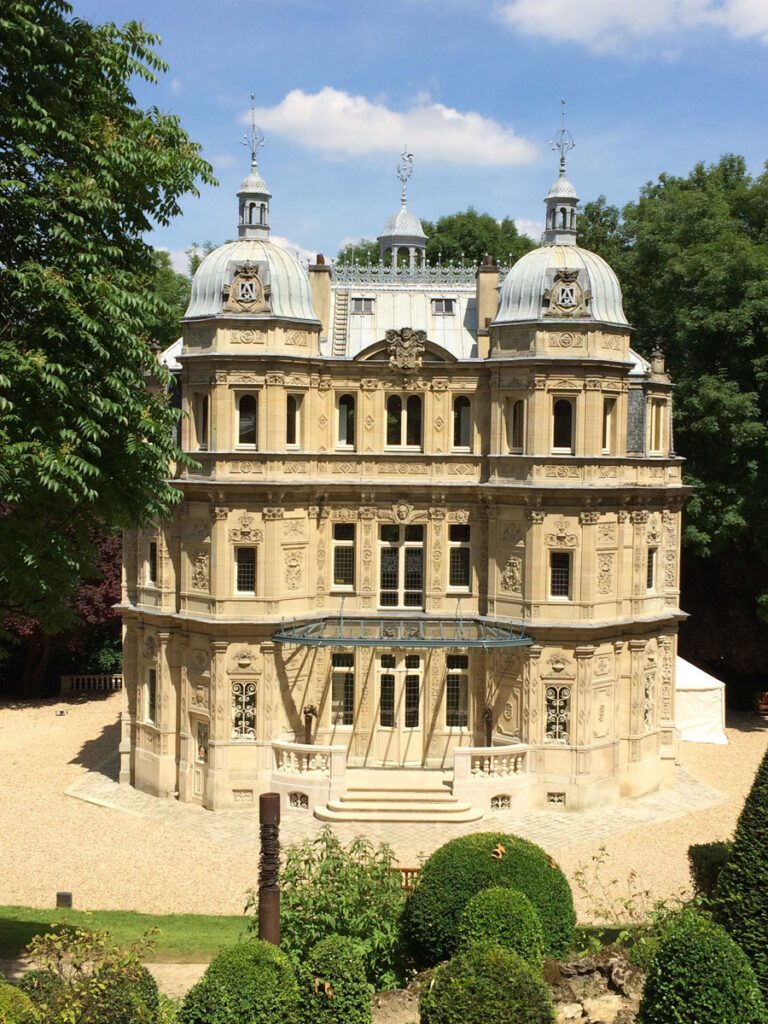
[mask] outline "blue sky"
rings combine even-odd
[[[248,155],[241,143],[253,91],[267,144],[260,152],[260,168],[272,191],[272,232],[301,250],[334,255],[344,240],[375,236],[399,204],[399,186],[394,171],[404,143],[415,156],[415,171],[409,187],[409,207],[425,220],[472,206],[499,218],[509,215],[534,234],[542,219],[542,199],[558,170],[549,142],[559,126],[560,97],[568,100],[568,124],[578,144],[569,157],[569,174],[584,201],[603,193],[616,205],[635,199],[642,184],[663,172],[685,174],[698,161],[711,162],[727,151],[743,154],[756,174],[768,156],[768,0],[475,0],[118,0],[74,0],[75,13],[93,22],[139,20],[163,38],[159,51],[171,67],[155,88],[136,84],[138,102],[178,113],[185,128],[213,164],[221,185],[185,202],[183,217],[153,234],[153,244],[170,250],[181,270],[184,250],[193,242],[220,242],[236,233],[236,190],[248,167]]]

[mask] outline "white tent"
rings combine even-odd
[[[724,732],[725,720],[725,684],[678,656],[676,662],[676,725],[680,732],[680,739],[691,742],[724,744],[728,742]]]

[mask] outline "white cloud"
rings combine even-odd
[[[527,35],[542,36],[558,42],[574,41],[598,51],[626,51],[632,43],[639,41],[651,42],[661,37],[670,37],[676,46],[684,45],[687,33],[695,29],[709,28],[725,32],[736,38],[754,38],[768,43],[768,3],[764,0],[584,0],[575,8],[570,0],[504,0],[496,5],[497,14],[506,25]]]
[[[270,234],[270,240],[279,246],[289,251],[298,258],[301,262],[314,262],[317,251],[316,249],[308,248],[286,237],[273,234]]]
[[[422,93],[406,111],[391,110],[384,104],[326,86],[314,95],[293,89],[277,106],[257,108],[256,114],[259,124],[268,131],[285,136],[303,146],[330,156],[356,156],[373,153],[397,154],[406,143],[420,161],[479,166],[508,166],[530,163],[536,158],[536,146],[496,121],[473,112],[462,112],[430,100]],[[250,112],[242,118],[246,124],[250,119]]]
[[[514,221],[519,234],[526,236],[539,244],[544,231],[544,222],[530,219],[521,218]]]
[[[159,247],[161,251],[165,251],[169,253],[172,267],[177,273],[188,274],[189,270],[189,259],[185,249],[169,249],[165,247]]]

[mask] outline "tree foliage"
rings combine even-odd
[[[534,242],[519,233],[513,220],[506,217],[500,221],[488,214],[478,212],[470,207],[465,211],[441,217],[434,223],[424,222],[423,226],[427,237],[427,257],[431,263],[455,261],[459,262],[463,258],[466,263],[481,263],[487,254],[501,263],[514,262],[534,247]]]
[[[148,325],[151,339],[159,345],[164,350],[181,336],[181,319],[188,305],[191,291],[191,278],[177,272],[172,267],[170,254],[163,250],[156,250],[153,255],[155,267],[155,274],[151,284],[152,290],[162,304],[154,323]]]
[[[348,243],[340,249],[337,255],[336,262],[344,265],[359,264],[380,263],[380,249],[379,242],[363,238],[356,242]]]
[[[683,632],[683,641],[696,660],[717,663],[722,656],[734,670],[759,672],[768,633],[759,616],[768,606],[768,289],[768,172],[752,178],[741,157],[728,155],[712,166],[697,165],[686,178],[664,174],[644,187],[637,202],[628,204],[621,213],[602,198],[586,205],[581,218],[580,243],[606,257],[620,276],[629,320],[635,325],[634,347],[646,354],[661,344],[675,385],[675,449],[686,457],[685,480],[697,487],[686,508],[683,604],[694,616]]]
[[[169,307],[153,288],[158,264],[143,236],[156,224],[165,224],[180,212],[180,199],[202,182],[213,183],[212,171],[173,115],[139,108],[129,86],[133,76],[152,82],[165,66],[152,49],[157,40],[136,22],[95,26],[74,17],[64,0],[8,0],[0,14],[0,249],[0,587],[0,613],[19,612],[36,616],[47,631],[60,627],[72,611],[62,599],[87,572],[94,555],[88,527],[98,521],[108,530],[165,516],[178,494],[165,480],[169,460],[177,456],[173,432],[175,416],[162,395],[146,392],[147,375],[161,374],[147,342]]]

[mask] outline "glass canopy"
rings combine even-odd
[[[532,645],[532,639],[512,624],[507,625],[476,618],[392,618],[388,617],[356,618],[328,617],[306,623],[283,627],[273,635],[273,640],[278,643],[306,646],[355,647],[474,648],[505,648]]]

